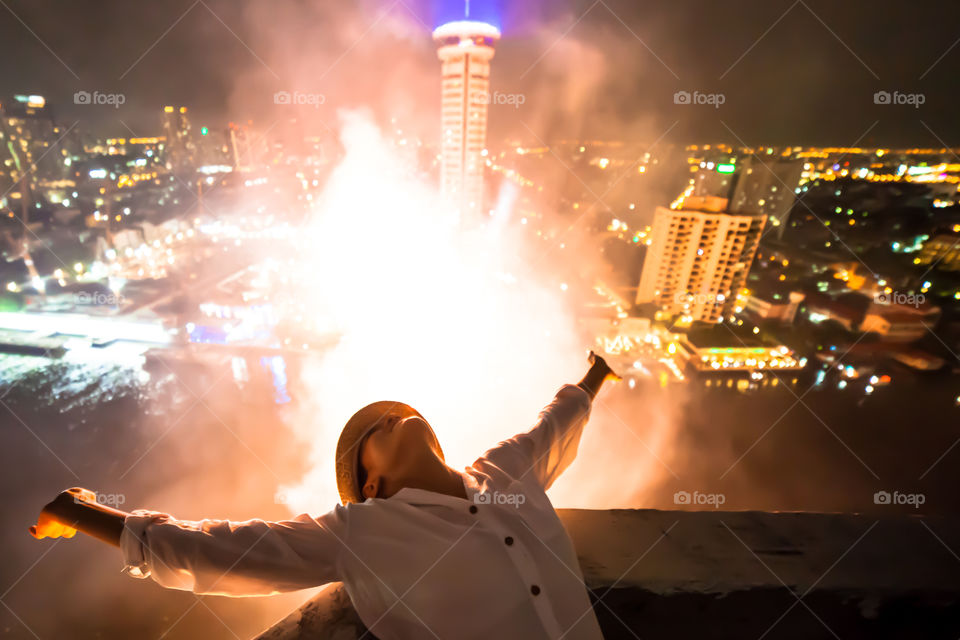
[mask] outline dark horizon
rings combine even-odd
[[[958,93],[951,72],[960,53],[952,26],[960,20],[960,6],[946,6],[919,14],[907,3],[838,4],[800,0],[771,3],[749,0],[734,6],[698,1],[672,5],[580,0],[559,5],[503,6],[496,10],[503,33],[493,65],[492,90],[527,95],[522,107],[493,109],[489,138],[595,138],[686,143],[725,142],[733,145],[960,146],[960,125],[951,112]],[[188,105],[198,125],[219,126],[230,120],[268,120],[273,91],[295,88],[322,92],[327,98],[320,117],[333,121],[337,107],[374,103],[381,116],[420,117],[416,111],[398,104],[397,96],[439,92],[438,67],[429,29],[450,14],[449,3],[421,0],[392,3],[360,3],[349,8],[297,2],[241,5],[220,0],[141,5],[111,1],[62,4],[8,0],[0,10],[0,55],[11,61],[0,83],[0,96],[31,92],[46,96],[62,124],[79,123],[100,136],[157,135],[163,104]],[[127,101],[118,109],[73,104],[73,93],[84,90],[123,93]],[[674,104],[677,91],[723,94],[721,106]],[[875,92],[922,94],[921,106],[875,104]],[[473,15],[484,15],[476,1]]]

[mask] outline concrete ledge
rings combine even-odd
[[[849,514],[628,510],[559,510],[575,544],[597,615],[606,638],[673,638],[697,635],[701,638],[755,638],[957,638],[960,633],[960,518],[909,516],[875,517]],[[353,640],[365,631],[339,583],[327,589],[259,637],[264,640],[322,639]]]
[[[353,607],[347,594],[341,583],[333,583],[297,610],[257,637],[260,640],[276,640],[308,638],[312,640],[354,640],[359,638],[367,631]],[[373,638],[372,634],[367,633],[366,638]]]

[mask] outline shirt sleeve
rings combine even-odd
[[[164,587],[192,591],[199,594],[238,596],[268,595],[312,587],[339,580],[338,558],[346,532],[346,508],[339,505],[333,510],[317,518],[303,514],[291,520],[271,522],[262,520],[239,522],[220,520],[184,521],[159,512],[136,511],[126,518],[120,542],[126,572],[135,577],[150,577]]]
[[[485,453],[473,466],[480,468],[486,464],[491,464],[518,480],[524,480],[531,476],[546,490],[575,459],[582,431],[589,418],[592,402],[587,392],[575,385],[565,385],[557,393],[553,401],[542,410],[533,428],[499,444]]]

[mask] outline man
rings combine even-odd
[[[123,512],[98,504],[94,493],[84,489],[66,490],[44,508],[31,532],[36,537],[73,537],[77,530],[121,548],[127,573],[152,578],[162,586],[221,596],[266,595],[342,581],[362,621],[380,639],[410,638],[601,639],[572,543],[545,492],[574,458],[594,398],[606,379],[618,379],[602,358],[590,352],[590,369],[579,384],[562,387],[531,430],[493,447],[462,472],[448,466],[432,429],[418,412],[401,402],[378,402],[361,409],[347,423],[338,442],[336,472],[342,504],[318,518],[303,514],[289,521],[184,521],[151,511]]]

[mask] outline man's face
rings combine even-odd
[[[439,450],[436,440],[428,424],[418,416],[405,417],[391,413],[384,416],[362,442],[359,461],[367,473],[362,490],[364,497],[390,497],[403,487],[403,481],[413,476],[426,456],[436,455]]]

